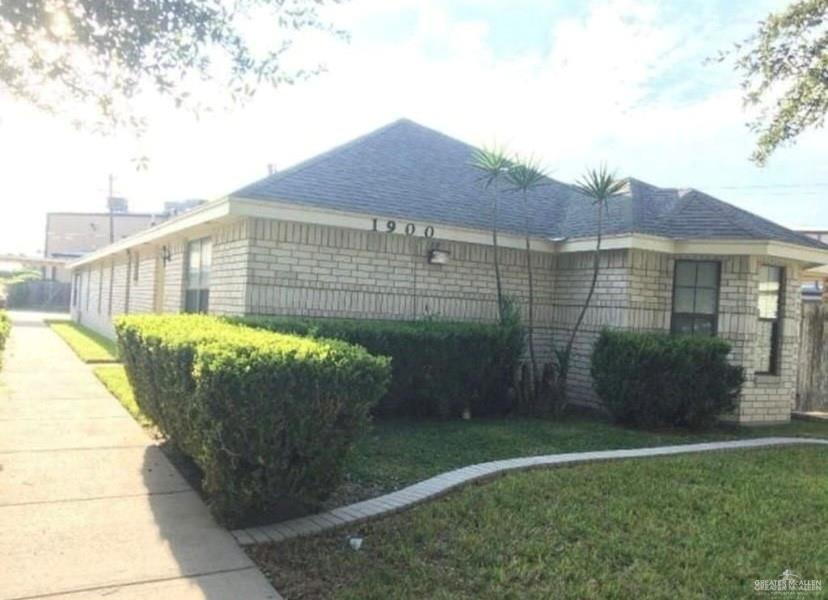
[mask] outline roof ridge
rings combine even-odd
[[[376,129],[341,144],[321,153],[299,162],[286,169],[259,179],[232,192],[230,196],[238,195],[248,189],[266,182],[274,182],[300,172],[309,167],[316,165],[332,158],[344,151],[355,146],[359,145],[392,129],[403,124],[411,124],[424,127],[406,118],[400,118]]]
[[[703,199],[697,194],[697,190],[690,190],[690,192],[680,197],[686,201],[678,202],[660,218],[655,221],[654,225],[658,226],[663,231],[669,230],[669,223],[680,216],[691,207],[694,201],[697,202]],[[736,228],[747,234],[754,235],[754,233],[744,228],[738,223],[732,223]],[[721,210],[714,206],[713,209],[721,214]]]

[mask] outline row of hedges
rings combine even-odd
[[[642,333],[604,330],[594,346],[591,370],[596,391],[615,420],[621,423],[641,427],[679,427],[702,428],[712,425],[719,416],[734,410],[744,379],[743,369],[728,362],[730,344],[718,337],[678,336],[661,333]]]
[[[364,349],[338,341],[308,339],[238,326],[210,316],[126,316],[115,319],[120,352],[139,407],[177,447],[194,459],[203,472],[203,488],[216,515],[228,524],[237,523],[250,513],[268,511],[275,501],[288,501],[314,505],[329,495],[339,482],[344,461],[357,436],[368,427],[370,410],[386,390],[390,375],[388,358],[371,356]]]
[[[258,328],[318,338],[333,338],[362,346],[372,354],[391,357],[392,379],[388,391],[382,398],[375,411],[380,416],[447,417],[460,415],[467,407],[474,416],[504,415],[513,409],[513,396],[510,392],[514,373],[523,349],[523,332],[517,320],[503,326],[486,324],[434,321],[396,321],[259,317],[247,317],[233,320]]]
[[[0,310],[0,368],[2,367],[3,357],[3,353],[11,328],[11,322],[8,315],[5,311]]]

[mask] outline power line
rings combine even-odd
[[[822,191],[772,191],[752,190],[756,192],[761,192],[761,196],[796,196],[800,197],[805,196],[828,196],[828,192]],[[704,191],[706,188],[695,188]],[[731,191],[740,191],[738,190],[728,190]],[[706,189],[712,189],[711,187]]]
[[[778,189],[803,188],[828,187],[828,182],[816,182],[818,183],[802,184],[768,184],[746,185],[736,186],[738,185],[733,185],[705,186],[711,189],[725,189],[729,190],[750,189]]]

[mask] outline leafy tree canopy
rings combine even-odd
[[[749,126],[758,134],[757,144],[751,159],[763,166],[769,157],[779,146],[793,142],[805,130],[823,126],[828,107],[828,0],[797,0],[785,9],[769,15],[759,26],[758,32],[736,47],[736,66],[743,79],[744,98],[746,105],[760,108],[759,115]]]
[[[0,85],[16,97],[45,110],[66,115],[78,126],[107,131],[125,125],[141,130],[147,118],[135,109],[137,98],[154,92],[180,107],[200,111],[246,101],[261,87],[288,84],[322,70],[320,65],[289,67],[286,59],[297,34],[306,30],[321,30],[337,36],[345,36],[320,18],[319,7],[339,0],[0,0]]]

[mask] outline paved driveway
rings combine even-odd
[[[45,597],[72,600],[106,599],[247,600],[280,598],[227,531],[214,522],[204,504],[145,433],[99,383],[90,370],[42,321],[43,314],[12,312],[13,328],[0,377],[0,600],[16,600]]]

